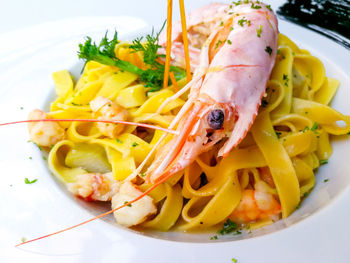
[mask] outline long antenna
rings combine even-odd
[[[127,121],[111,120],[88,119],[39,119],[35,120],[25,120],[10,122],[4,123],[0,123],[0,126],[4,126],[9,125],[22,123],[41,122],[69,122],[73,121],[84,122],[93,122],[110,123],[119,124],[130,125],[148,128],[152,129],[159,130],[176,135],[178,135],[178,131],[160,127],[153,125],[141,123],[131,122]]]

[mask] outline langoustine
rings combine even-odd
[[[154,161],[147,171],[147,180],[153,183],[162,181],[191,164],[198,155],[210,149],[213,145],[226,138],[228,139],[219,151],[218,155],[225,157],[245,136],[257,115],[262,96],[264,95],[267,82],[274,64],[276,54],[278,30],[276,17],[273,12],[263,4],[257,4],[260,8],[252,8],[253,4],[250,2],[246,4],[232,5],[217,4],[206,6],[201,9],[211,9],[220,14],[213,19],[210,26],[211,33],[203,45],[199,58],[199,63],[194,72],[193,80],[183,89],[190,88],[189,98],[171,125],[171,129],[176,126],[180,134],[176,136],[161,149],[159,149]],[[192,13],[193,23],[189,22],[189,28],[197,23],[196,14],[202,17],[203,11]],[[177,39],[175,34],[174,41]]]

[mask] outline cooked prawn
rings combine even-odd
[[[143,222],[150,216],[156,213],[157,210],[153,202],[153,199],[149,196],[144,196],[143,198],[134,203],[120,209],[114,212],[114,216],[117,222],[118,223],[128,227],[139,224]],[[112,201],[112,209],[119,207],[144,194],[136,186],[129,181],[122,183],[122,184],[118,193],[113,196]]]
[[[165,146],[158,150],[155,160],[147,171],[147,180],[154,183],[164,180],[189,165],[200,154],[208,150],[215,144],[222,140],[227,139],[217,155],[224,157],[245,137],[257,114],[261,99],[265,92],[267,82],[275,61],[278,31],[276,16],[262,3],[260,9],[252,9],[250,3],[231,7],[227,4],[225,11],[219,12],[220,18],[216,17],[213,21],[221,21],[210,27],[212,31],[201,50],[199,66],[195,70],[193,79],[186,88],[190,88],[189,98],[169,128],[177,127],[179,135],[174,137]],[[257,34],[258,28],[262,28],[261,34]],[[219,5],[220,11],[224,5]]]
[[[32,122],[28,124],[28,128],[30,136],[31,141],[41,146],[49,147],[64,139],[65,135],[65,130],[56,122]],[[45,112],[38,109],[37,108],[29,113],[28,118],[30,120],[50,119]]]
[[[129,115],[128,111],[114,101],[112,101],[102,96],[99,96],[90,102],[90,106],[93,112],[95,117],[99,120],[108,120],[125,121],[128,119]],[[113,138],[122,132],[124,128],[124,124],[114,124],[97,122],[96,124],[99,130],[106,136]]]
[[[257,221],[259,220],[270,219],[272,220],[280,218],[278,216],[281,211],[281,206],[278,202],[273,195],[265,192],[247,189],[243,191],[241,200],[238,206],[230,216],[229,218],[233,221],[239,223],[247,223]]]
[[[81,174],[76,177],[76,181],[71,183],[67,183],[68,190],[77,196],[81,197],[88,201],[110,201],[115,194],[119,191],[120,183],[114,179],[112,173],[107,173],[103,174],[97,173],[89,173],[87,174]]]

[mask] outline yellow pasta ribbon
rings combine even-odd
[[[285,149],[278,139],[270,121],[269,113],[265,111],[266,112],[260,112],[255,121],[251,129],[254,138],[261,151],[264,156],[269,167],[278,193],[282,208],[282,214],[283,218],[288,217],[296,208],[300,201],[300,194],[299,183],[291,161]]]

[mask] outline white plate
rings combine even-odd
[[[28,141],[26,125],[0,127],[0,169],[1,173],[0,196],[0,262],[204,262],[231,262],[232,257],[238,259],[239,263],[252,262],[349,262],[350,254],[348,247],[350,240],[350,230],[347,224],[350,213],[350,175],[350,163],[348,159],[350,151],[350,140],[337,140],[333,142],[334,152],[327,165],[323,166],[317,173],[317,184],[316,188],[300,209],[289,218],[269,227],[236,237],[235,240],[224,238],[211,242],[208,235],[200,235],[176,233],[160,233],[142,234],[120,228],[114,224],[111,217],[96,221],[81,227],[46,239],[31,243],[19,248],[13,248],[24,237],[29,239],[50,233],[90,218],[99,213],[101,207],[94,207],[70,196],[60,184],[50,175],[38,149]],[[140,20],[127,17],[117,18],[82,18],[51,23],[0,36],[0,122],[25,119],[30,110],[37,107],[45,108],[53,93],[52,72],[62,69],[77,68],[76,45],[82,41],[83,36],[90,35],[94,38],[102,36],[106,29],[117,28],[121,39],[147,30],[147,25]],[[334,107],[344,113],[350,113],[350,88],[349,69],[350,53],[340,46],[321,36],[297,26],[281,21],[280,31],[286,34],[300,46],[309,50],[325,63],[327,75],[341,80],[341,85],[333,103]],[[38,178],[36,183],[29,185],[24,184],[24,177],[31,179]],[[26,43],[18,41],[23,38],[27,39]],[[329,182],[323,183],[324,178],[329,178]]]

